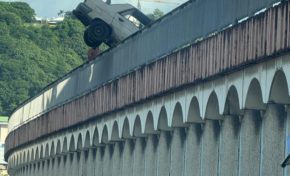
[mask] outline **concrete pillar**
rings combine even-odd
[[[135,142],[134,153],[133,171],[133,176],[137,175],[140,176],[144,176],[145,163],[144,160],[145,144],[145,139],[143,138],[137,138]]]
[[[112,146],[110,145],[106,145],[105,148],[103,160],[103,176],[112,176],[112,166],[111,168],[112,164],[111,166],[112,160],[112,151],[113,153]]]
[[[71,168],[71,176],[78,176],[78,169],[79,171],[78,162],[78,153],[77,152],[73,152],[73,158]]]
[[[82,149],[82,151],[79,151],[78,154],[78,176],[85,176],[86,172],[85,174],[85,167],[84,169],[85,163],[85,153]]]
[[[51,163],[49,159],[46,159],[45,166],[45,174],[46,176],[50,176],[50,167]]]
[[[59,175],[60,174],[59,167],[61,160],[61,158],[59,157],[55,157],[54,160],[54,175]]]
[[[46,166],[46,162],[44,159],[41,164],[42,171],[42,175],[45,176],[47,176]]]
[[[95,172],[94,170],[95,176],[103,176],[103,161],[104,149],[103,147],[99,147],[96,149],[95,164]]]
[[[199,176],[201,173],[201,144],[202,132],[201,125],[199,124],[193,124],[188,128],[186,138],[186,142],[185,164],[185,176],[190,176],[194,175]]]
[[[112,176],[119,175],[117,176],[122,176],[122,161],[121,163],[122,159],[123,147],[123,142],[116,142],[114,145],[114,150],[112,158],[113,163],[112,166]]]
[[[31,163],[31,176],[35,176],[35,174],[36,166],[34,162],[32,165]]]
[[[58,169],[59,176],[60,175],[64,175],[65,176],[65,172],[66,168],[65,170],[66,164],[66,156],[65,155],[61,155],[60,158],[60,163]]]
[[[286,114],[284,106],[275,104],[269,104],[265,113],[263,117],[263,121],[262,148],[263,148],[262,153],[262,160],[261,171],[262,171],[261,175],[266,176],[279,175],[283,176],[283,169],[281,169],[280,163],[284,160],[285,156],[284,151],[285,147],[286,125],[286,120],[287,114]]]
[[[172,137],[171,148],[171,155],[170,172],[170,176],[182,176],[183,174],[185,162],[184,159],[185,140],[186,136],[185,132],[185,128],[175,128],[173,131]]]
[[[220,149],[219,147],[220,158],[219,163],[220,161],[219,168],[219,175],[226,176],[238,175],[239,167],[239,157],[240,137],[240,126],[239,117],[237,116],[225,116],[223,121],[222,122],[220,140]]]
[[[260,176],[260,167],[261,149],[261,145],[260,147],[261,141],[261,121],[260,112],[255,110],[245,110],[244,117],[242,118],[241,127],[241,134],[240,138],[241,142],[240,147],[241,147],[240,152],[240,156],[239,175],[242,176],[247,175],[256,176]]]
[[[51,167],[50,172],[50,176],[55,176],[56,175],[55,171],[57,163],[56,159],[54,158],[52,158],[51,161]]]
[[[66,175],[69,176],[73,176],[74,169],[71,167],[75,166],[73,165],[74,161],[74,153],[69,153],[71,154],[68,154],[67,158],[66,171]]]
[[[160,133],[157,150],[157,158],[158,156],[157,163],[157,167],[158,165],[157,171],[157,175],[160,176],[168,176],[170,173],[170,165],[171,153],[170,149],[172,137],[171,134],[171,132],[165,131],[161,131]]]
[[[122,175],[125,176],[132,176],[133,172],[133,164],[134,160],[133,156],[134,146],[134,141],[130,139],[126,139],[124,145],[124,149],[122,159]]]
[[[152,134],[148,136],[145,149],[145,176],[156,176],[157,174],[157,166],[156,168],[157,160],[156,153],[158,141],[157,136],[153,134]]]
[[[87,172],[86,173],[87,175],[85,176],[94,176],[94,152],[93,150],[95,149],[89,149],[87,154],[86,165]]]
[[[286,133],[285,138],[284,140],[286,144],[287,138],[289,135],[290,137],[290,105],[286,105],[285,107],[286,115],[286,123],[285,121],[286,125]],[[285,171],[284,169],[284,176],[289,175],[290,173],[290,167],[288,166],[287,166]],[[285,148],[285,152],[284,159],[286,158],[288,153],[287,148],[289,148],[290,146],[286,145]]]
[[[218,175],[218,170],[219,144],[220,126],[218,121],[216,120],[206,120],[204,127],[202,141],[202,166],[201,164],[202,171],[202,175],[205,176],[213,176]]]
[[[88,157],[89,153],[89,150],[85,150],[82,152],[84,157],[83,158],[82,174],[81,176],[88,176],[89,174],[88,159],[89,155]]]

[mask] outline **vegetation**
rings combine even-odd
[[[162,17],[163,15],[164,17],[164,12],[157,8],[157,9],[154,10],[153,13],[147,15],[150,19],[155,20],[156,20]]]
[[[78,20],[74,19],[68,14],[64,21],[52,27],[47,24],[37,24],[34,18],[35,14],[34,10],[27,4],[23,2],[0,2],[0,115],[9,115],[13,109],[26,99],[33,96],[49,83],[53,81],[81,64],[86,57],[87,48],[82,38],[84,27]]]

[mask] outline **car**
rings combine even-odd
[[[79,4],[73,12],[73,13],[82,23],[86,28],[84,32],[84,40],[87,45],[93,48],[97,47],[103,42],[110,46],[116,45],[121,41],[128,37],[150,23],[151,23],[151,19],[145,15],[135,7],[129,4],[110,4],[110,1],[105,2],[101,0],[86,0]]]

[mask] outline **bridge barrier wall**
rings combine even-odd
[[[197,82],[227,71],[231,71],[247,64],[257,62],[281,52],[290,50],[290,33],[289,2],[287,1],[231,28],[225,30],[200,42],[196,43],[144,66],[98,88],[74,100],[55,108],[47,113],[43,114],[36,119],[24,124],[19,128],[10,132],[6,141],[8,151],[18,146],[46,135],[77,124],[85,121],[97,116],[125,107],[129,105],[169,91],[178,87]],[[87,73],[84,65],[82,74],[87,74],[85,78],[79,77],[67,81],[72,85],[81,86],[83,84],[77,84],[78,80],[96,80],[93,75]],[[12,116],[10,121],[16,123],[19,118],[24,116],[21,111],[16,111]],[[22,111],[27,113],[26,109],[33,108],[29,102],[23,107]],[[102,68],[97,69],[92,62],[89,69],[98,71]],[[46,92],[44,95],[54,94],[59,95],[51,88],[50,92]],[[60,83],[55,89],[66,90]],[[71,74],[81,75],[74,72]],[[68,91],[71,95],[73,91]],[[60,92],[59,96],[63,96]]]
[[[280,2],[277,0],[191,0],[170,13],[166,16],[150,26],[132,36],[116,47],[98,57],[95,61],[88,63],[80,67],[56,82],[45,89],[36,97],[29,100],[17,109],[10,117],[9,130],[11,131],[26,122],[52,109],[57,106],[73,99],[91,90],[101,86],[108,81],[113,80],[133,70],[171,53],[175,50],[187,44],[192,43],[198,39],[207,37],[209,34],[220,31],[224,28],[232,24],[236,24],[238,20],[249,16],[253,16],[256,11],[266,8],[269,8],[273,3]],[[256,31],[251,31],[260,34]]]

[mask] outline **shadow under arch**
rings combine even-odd
[[[158,132],[154,129],[154,120],[153,113],[150,111],[149,111],[146,118],[145,125],[144,133],[147,134],[154,134]]]
[[[193,97],[191,100],[189,107],[188,113],[187,122],[194,123],[204,123],[204,121],[202,119],[200,111],[200,107],[197,97]]]
[[[32,147],[31,152],[30,160],[33,161],[34,161],[34,157],[35,157],[34,153],[34,149]]]
[[[64,137],[63,143],[62,146],[62,153],[64,153],[68,152],[67,141],[67,137]]]
[[[219,103],[218,98],[215,91],[213,91],[210,95],[208,99],[207,104],[205,111],[205,119],[217,120],[221,120],[222,118],[222,117],[219,112]]]
[[[240,103],[238,93],[236,88],[233,84],[228,91],[227,94],[224,111],[223,114],[226,115],[242,115],[243,113],[240,107],[239,101]]]
[[[119,129],[118,122],[115,120],[113,124],[111,136],[111,141],[120,141],[121,139],[119,133]]]
[[[82,135],[83,134],[79,133],[77,141],[77,151],[81,151],[83,147],[83,144]]]
[[[132,136],[130,134],[130,127],[128,118],[126,117],[123,124],[122,133],[122,138],[131,138]]]
[[[24,162],[28,162],[26,163],[30,162],[30,151],[28,149],[26,157],[26,161]]]
[[[158,119],[158,125],[157,123],[158,130],[161,130],[168,131],[172,129],[168,126],[168,119],[167,112],[164,106],[163,106],[160,111]]]
[[[48,142],[45,147],[45,150],[44,157],[47,158],[49,157],[49,147]]]
[[[61,143],[59,139],[57,140],[56,151],[56,155],[62,154],[61,153]]]
[[[18,165],[24,162],[24,159],[22,158],[25,158],[25,152],[24,152],[21,154],[20,155],[17,159],[17,163]]]
[[[40,149],[40,153],[39,156],[40,154],[40,158],[41,160],[44,156],[43,145],[41,145]]]
[[[140,116],[138,115],[135,119],[133,129],[133,136],[136,137],[143,137],[146,135],[142,134],[142,129]]]
[[[108,139],[108,130],[107,125],[105,125],[102,132],[101,143],[103,144],[107,144],[109,142]]]
[[[272,81],[269,97],[269,102],[272,102],[280,104],[290,104],[290,100],[289,91],[288,85],[285,73],[281,70],[280,70],[276,72],[274,77]]]
[[[51,144],[50,156],[52,157],[55,156],[55,147],[54,140]]]
[[[255,77],[251,82],[247,91],[245,102],[245,109],[252,109],[261,110],[266,108],[265,104],[263,102],[262,96],[262,92],[261,87],[259,82]]]
[[[181,102],[177,102],[174,108],[172,120],[172,127],[185,127],[189,125],[187,123],[186,125],[183,121],[183,112],[182,107],[180,103]]]
[[[85,137],[84,148],[87,149],[91,147],[90,137],[90,133],[87,129]]]
[[[91,145],[96,146],[100,145],[99,138],[99,134],[97,126],[96,126],[93,133],[93,144]]]
[[[39,147],[37,146],[35,154],[35,159],[36,161],[40,159],[39,152]]]
[[[74,135],[71,135],[71,137],[69,147],[69,152],[72,152],[76,150],[75,143]]]

